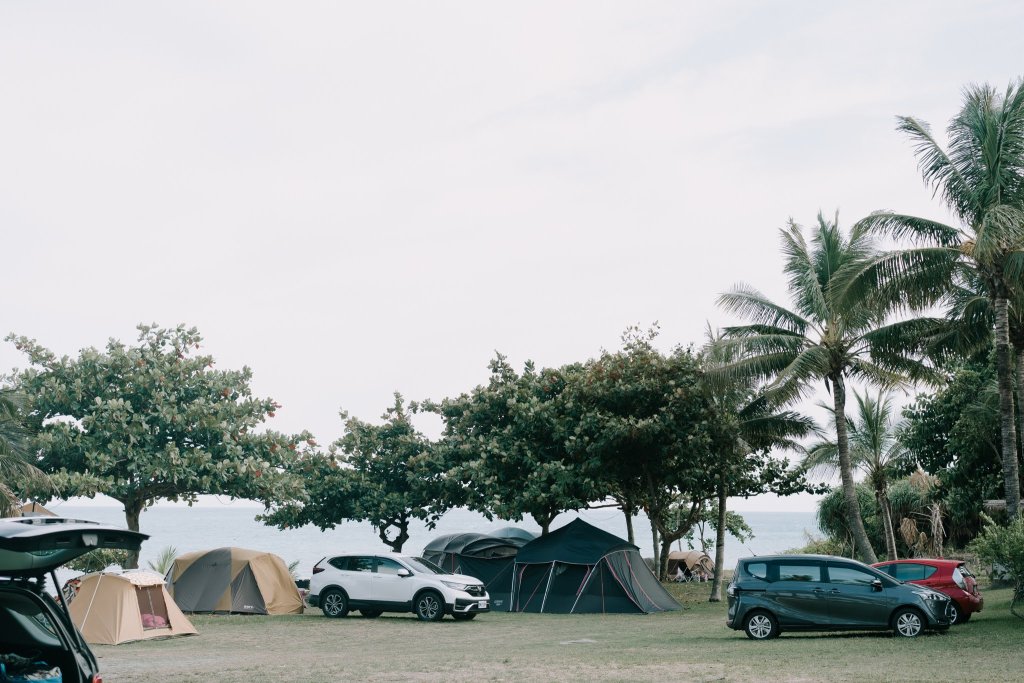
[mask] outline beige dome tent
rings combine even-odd
[[[300,594],[284,562],[279,556],[266,552],[229,547],[183,554],[176,559],[166,578],[170,593],[180,608],[186,612],[204,612],[270,614],[301,614],[304,608]]]
[[[163,577],[156,573],[144,571],[131,571],[122,573],[93,573],[79,577],[77,592],[69,607],[71,618],[88,643],[111,645],[141,640],[196,634],[196,630],[170,597],[163,585]]]
[[[699,550],[690,550],[686,551],[673,551],[669,553],[667,568],[668,576],[674,576],[678,567],[685,573],[695,574],[700,570],[709,575],[714,573],[714,563],[710,556]]]

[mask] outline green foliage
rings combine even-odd
[[[151,570],[162,575],[166,575],[172,567],[174,562],[177,557],[178,553],[177,549],[173,546],[166,546],[160,552],[156,559],[148,561],[148,565]]]
[[[838,541],[830,537],[819,537],[813,536],[805,532],[805,537],[806,543],[804,546],[785,550],[783,554],[815,554],[840,556],[849,555],[851,551],[849,544]]]
[[[984,517],[985,525],[981,533],[969,546],[969,550],[977,555],[983,561],[994,565],[998,563],[1010,577],[1014,585],[1014,602],[1011,606],[1012,612],[1017,601],[1024,598],[1024,514],[1019,514],[1006,525],[999,525],[990,518]]]
[[[342,413],[346,434],[332,445],[328,454],[309,453],[292,464],[290,472],[305,482],[305,492],[299,496],[269,496],[264,499],[269,511],[259,518],[265,522],[283,528],[312,524],[322,529],[332,528],[347,519],[369,521],[382,541],[396,551],[401,551],[412,519],[424,520],[430,528],[447,508],[442,495],[442,467],[429,440],[414,428],[402,397],[396,393],[394,405],[384,413],[381,426],[367,423]]]
[[[569,390],[583,380],[583,369],[577,365],[539,371],[529,361],[518,374],[500,353],[490,364],[490,381],[468,393],[436,403],[426,402],[423,408],[441,415],[445,426],[439,453],[448,468],[445,478],[445,495],[452,505],[464,505],[487,516],[508,520],[519,520],[529,513],[546,532],[552,520],[561,512],[583,508],[592,500],[600,498],[598,458],[584,452],[576,438],[580,407]]]
[[[718,500],[712,500],[701,511],[695,526],[683,536],[689,548],[694,549],[698,546],[704,553],[714,547],[719,515]],[[726,510],[726,532],[741,543],[745,543],[755,537],[752,529],[741,514]]]
[[[29,497],[29,491],[45,491],[52,486],[44,473],[34,466],[31,447],[31,430],[27,427],[25,411],[26,404],[24,395],[10,387],[0,387],[0,517],[13,516],[21,500]]]
[[[902,435],[904,446],[925,471],[938,477],[941,483],[935,495],[948,513],[947,537],[953,545],[961,547],[977,534],[982,526],[981,516],[984,500],[1001,497],[1002,473],[1000,457],[1000,421],[998,403],[990,400],[993,392],[989,389],[995,381],[994,365],[986,359],[970,361],[951,367],[947,386],[933,393],[918,395],[914,403],[905,408],[906,428]]]
[[[128,527],[137,531],[141,511],[158,499],[193,501],[198,494],[208,493],[261,499],[268,490],[281,494],[301,487],[284,472],[303,442],[313,443],[308,434],[289,436],[271,431],[257,431],[279,406],[271,399],[251,396],[251,370],[215,370],[212,356],[194,354],[202,341],[197,329],[182,326],[172,329],[141,325],[138,346],[128,346],[112,339],[103,352],[90,348],[82,350],[77,358],[60,358],[34,341],[23,337],[9,337],[28,357],[33,367],[17,375],[17,383],[28,399],[28,427],[38,433],[35,443],[42,453],[40,468],[49,473],[61,496],[106,494],[124,503]]]
[[[837,488],[824,496],[818,503],[817,519],[819,528],[829,541],[842,551],[836,554],[854,557],[854,543],[844,496],[842,489]],[[873,491],[867,485],[857,484],[856,493],[865,529],[873,546],[884,547],[884,530]]]
[[[105,549],[98,549],[77,557],[65,565],[67,568],[86,573],[102,571],[108,567],[114,565],[125,568],[129,560],[129,552],[125,550]]]

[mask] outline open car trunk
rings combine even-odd
[[[137,550],[148,536],[114,526],[85,521],[51,517],[0,519],[0,661],[9,672],[25,659],[41,663],[36,669],[45,670],[59,667],[63,683],[93,683],[100,681],[96,659],[72,623],[62,596],[59,605],[47,594],[45,576],[49,574],[56,588],[55,570],[72,559],[99,548]]]

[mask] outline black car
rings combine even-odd
[[[947,630],[951,623],[951,604],[948,596],[925,587],[901,582],[878,570],[848,558],[814,555],[783,555],[745,558],[739,561],[728,589],[728,609],[727,626],[736,630],[743,630],[749,638],[760,640],[773,638],[785,631],[866,630],[892,630],[898,636],[915,637],[925,630]]]
[[[96,658],[72,622],[63,598],[59,597],[60,605],[47,593],[46,578],[48,574],[57,587],[55,570],[72,559],[100,548],[138,550],[147,535],[99,523],[55,517],[0,518],[0,662],[9,673],[18,669],[44,671],[59,669],[62,683],[101,683]]]

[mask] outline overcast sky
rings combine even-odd
[[[197,325],[221,368],[252,366],[255,390],[284,404],[272,426],[286,431],[311,430],[323,444],[341,435],[340,407],[367,420],[381,415],[396,390],[415,400],[453,395],[484,381],[495,350],[548,367],[585,359],[617,344],[626,326],[660,321],[662,347],[701,341],[704,326],[730,323],[714,306],[715,295],[743,280],[785,301],[777,232],[790,217],[809,225],[820,208],[848,225],[872,210],[888,208],[945,218],[920,179],[910,145],[893,130],[896,114],[919,115],[941,131],[959,106],[964,84],[988,81],[1001,88],[1021,73],[1024,4],[1017,2],[513,2],[59,2],[7,0],[0,5],[0,216],[5,284],[0,330],[30,336],[61,354],[135,336],[138,322]],[[0,372],[26,363],[7,343],[0,345]]]

